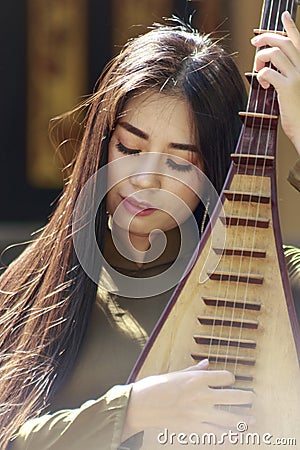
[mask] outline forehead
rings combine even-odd
[[[122,119],[128,122],[132,125],[142,130],[151,137],[160,136],[178,142],[192,143],[193,139],[192,127],[192,116],[187,102],[181,98],[160,93],[149,93],[140,95],[128,100],[125,105],[122,115]]]

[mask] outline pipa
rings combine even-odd
[[[256,433],[255,437],[249,439],[249,445],[224,443],[220,448],[257,449],[276,447],[276,438],[286,443],[285,448],[300,448],[300,372],[299,367],[300,345],[300,334],[283,254],[277,204],[276,183],[276,141],[279,110],[275,90],[271,87],[266,90],[262,89],[256,79],[255,73],[247,73],[250,84],[249,98],[246,111],[240,113],[244,123],[239,140],[221,196],[224,214],[220,215],[220,207],[215,211],[199,245],[197,260],[188,276],[180,283],[158,323],[134,369],[129,382],[151,375],[179,370],[208,357],[210,370],[227,369],[234,373],[236,380],[234,387],[255,390],[256,397],[250,413],[256,417],[256,423],[240,434],[240,439],[250,433]],[[295,19],[298,2],[289,0],[266,0],[263,5],[261,23],[255,34],[270,30],[277,33],[284,33],[281,17],[282,11],[289,10]],[[157,443],[158,430],[145,432],[143,449],[178,448],[174,445],[161,445]],[[211,236],[216,228],[222,226],[227,234],[223,245],[216,246]],[[195,445],[176,445],[180,448],[195,448]],[[266,433],[271,436],[263,443]],[[206,448],[217,448],[219,445],[211,445]],[[215,261],[216,257],[220,258],[216,268]]]

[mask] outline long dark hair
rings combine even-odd
[[[190,27],[180,23],[155,27],[146,34],[130,41],[121,52],[104,70],[95,93],[82,106],[87,109],[84,125],[85,129],[80,147],[70,176],[49,223],[40,234],[6,270],[0,280],[0,296],[1,300],[0,327],[1,338],[0,345],[1,364],[0,369],[0,412],[1,448],[5,448],[13,435],[26,420],[41,413],[74,364],[85,333],[98,287],[85,273],[78,262],[74,250],[72,236],[72,215],[76,200],[82,188],[92,175],[107,162],[110,135],[127,99],[142,92],[153,91],[182,96],[189,102],[194,121],[195,131],[206,173],[217,189],[221,189],[229,164],[229,156],[234,148],[240,128],[238,112],[243,106],[245,95],[244,86],[237,69],[231,57],[207,35],[201,35]],[[95,226],[99,245],[103,247],[103,237],[106,224],[105,205],[101,204],[97,214]]]

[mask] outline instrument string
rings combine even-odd
[[[239,354],[239,343],[235,348],[235,349],[230,346],[230,340],[235,334],[238,341],[240,341],[242,337],[242,333],[243,329],[241,324],[239,331],[235,332],[237,327],[234,327],[234,319],[239,319],[242,323],[245,313],[245,299],[247,295],[245,294],[242,300],[244,303],[243,309],[237,313],[236,308],[239,297],[240,286],[238,281],[233,289],[233,306],[231,314],[231,324],[228,331],[228,343],[226,349],[225,368],[232,363],[228,363],[229,354],[235,358],[235,362],[233,362],[233,373],[237,374],[237,362]],[[244,149],[246,133],[250,131],[250,135],[248,149],[244,154],[250,156],[251,152],[251,144],[255,128],[253,123],[249,127],[249,123],[252,119],[246,114],[250,112],[251,102],[255,98],[255,105],[254,112],[257,112],[258,101],[259,97],[259,91],[256,89],[256,96],[254,96],[254,78],[252,75],[251,80],[245,119],[244,124],[244,131],[242,137],[241,145],[239,148]],[[243,244],[246,240],[246,230],[248,219],[247,219],[242,233],[237,224],[234,233],[233,248],[243,248],[243,245],[236,245],[242,242]],[[242,252],[240,256],[232,255],[230,259],[230,267],[229,272],[232,273],[233,267],[238,262],[237,276],[239,277],[242,272],[243,255]],[[234,192],[231,207],[231,214],[240,217],[244,207],[242,200],[237,202]],[[237,165],[237,174],[243,173],[241,160]],[[241,190],[241,179],[234,189],[238,191]],[[249,158],[247,158],[244,172],[244,176],[247,171],[247,165],[249,162]],[[250,203],[249,201],[246,219],[250,214]],[[263,14],[260,21],[260,29],[262,28]],[[254,67],[253,65],[252,73],[254,73]],[[227,284],[230,285],[230,280]],[[251,192],[254,189],[250,189]]]
[[[285,32],[284,27],[281,20],[281,16],[284,11],[289,11],[292,16],[295,11],[295,0],[280,0],[278,6],[277,5],[276,17],[274,25],[274,32]],[[274,146],[274,154],[268,155],[269,144],[272,136],[272,119],[270,119],[266,136],[266,140],[265,147],[264,156],[274,156],[274,164],[276,164],[276,146]],[[277,93],[273,86],[272,88],[273,92],[272,95],[272,99],[269,100],[270,107],[268,113],[271,115],[279,115],[278,106],[275,108],[277,100]],[[266,177],[266,173],[267,159],[265,158],[263,163],[261,177],[261,181],[260,186],[259,193],[262,193],[263,189],[263,178]],[[264,109],[263,113],[267,112],[266,111],[267,101],[267,97],[269,89],[265,89],[265,96],[263,104]],[[268,25],[267,29],[270,29],[270,23],[271,19],[274,0],[272,0],[272,6],[269,15]],[[256,221],[260,215],[261,203],[259,202],[258,204]],[[254,249],[255,238],[256,232],[256,228],[253,234],[252,249]],[[261,136],[260,132],[259,140],[257,146],[257,154],[259,153],[258,151],[261,147],[260,142]],[[274,70],[278,70],[270,63],[266,64],[266,66],[271,68]],[[277,125],[273,131],[273,132],[273,133],[277,133]],[[260,85],[258,89],[261,89]],[[261,127],[263,125],[261,121]],[[247,297],[245,294],[245,300]],[[245,287],[248,288],[248,285]]]
[[[286,0],[285,8],[281,10],[281,0],[277,8],[275,24],[275,31],[278,30],[278,26],[280,18],[280,12],[289,9],[289,0]],[[258,137],[256,153],[258,156],[261,142],[261,138],[263,129],[263,117],[261,120]],[[250,103],[253,98],[252,92],[254,76],[251,80],[248,102],[246,112],[250,112]],[[254,113],[258,112],[258,100],[261,88],[258,84],[254,106]],[[267,154],[269,139],[271,135],[272,122],[270,119],[267,136],[267,142],[264,156],[267,156]],[[261,172],[262,177],[261,182],[261,187],[258,193],[262,193],[263,176],[265,176],[266,164],[266,160],[265,158]],[[269,15],[267,29],[270,29],[270,25],[274,6],[274,0],[272,0]],[[266,113],[267,99],[269,93],[265,89],[263,105],[263,114]],[[274,112],[274,107],[276,99],[276,93],[274,89],[271,108],[269,113],[272,115]],[[244,299],[244,307],[242,313],[242,319],[244,315],[248,290],[248,284],[246,284]],[[227,350],[227,358],[225,358],[225,368],[227,365],[230,344],[228,339]],[[255,248],[254,246],[255,240],[256,229],[254,229],[252,244],[252,252]],[[238,282],[235,290],[234,305],[236,305],[238,290]],[[261,202],[258,202],[256,222],[259,216]],[[241,273],[243,255],[241,255],[238,274]],[[248,273],[250,273],[250,269],[253,257],[249,256],[249,268]],[[254,130],[255,123],[253,118],[251,130],[251,137]],[[251,154],[251,139],[249,141],[248,155]],[[255,164],[253,174],[256,175],[257,165],[257,160],[255,160]],[[247,124],[248,117],[246,114],[245,123],[245,130],[248,131]],[[237,370],[237,357],[234,366],[234,374]],[[238,163],[237,173],[241,173],[240,163]],[[237,346],[236,356],[238,356],[241,348]],[[242,339],[242,327],[240,327],[240,335],[238,339]],[[260,31],[262,28],[263,15],[261,16]],[[248,213],[246,217],[249,217],[250,207],[250,202],[248,208]],[[254,179],[252,182],[252,188],[249,192],[253,192],[254,186],[253,187]],[[220,345],[220,341],[219,341],[217,354],[219,354]],[[226,304],[224,304],[223,315],[225,314]],[[222,325],[220,328],[220,338],[222,335]],[[234,319],[235,308],[233,308],[232,313]],[[232,324],[229,332],[230,334],[229,339],[232,332]],[[242,134],[242,142],[245,138],[245,134]],[[237,257],[233,256],[231,258],[232,262]],[[227,291],[229,287],[230,281],[228,281]],[[245,228],[244,230],[244,238],[245,236]],[[221,278],[220,284],[221,286],[222,279]],[[215,326],[213,323],[213,330]],[[254,72],[254,66],[253,68],[253,74]],[[236,236],[238,233],[237,229]]]
[[[247,112],[261,113],[266,114],[266,109],[267,91],[264,92],[263,110],[259,112],[259,99],[261,96],[262,87],[258,84],[256,91],[256,98],[254,104],[254,110],[250,112],[250,106],[251,96],[249,96],[249,108]],[[257,133],[257,146],[254,152],[253,151],[250,138],[247,153],[248,156],[253,153],[258,157],[263,129],[263,118],[261,118],[259,129]],[[243,320],[245,315],[246,303],[249,292],[249,283],[245,283],[245,290],[243,298],[243,308],[241,318]],[[270,29],[272,13],[274,6],[274,1],[272,0],[267,23],[267,30]],[[252,244],[249,249],[252,253],[255,248],[256,228],[254,226]],[[251,273],[253,258],[250,253],[247,268],[247,273]],[[266,4],[265,2],[258,33],[260,33],[263,27],[263,18],[266,14],[265,13]],[[257,223],[260,213],[260,202],[258,200],[256,211],[255,223]],[[258,159],[254,160],[253,176],[256,176],[258,165]],[[246,228],[248,224],[248,218],[245,225],[242,242],[245,242],[246,238]],[[251,128],[251,138],[255,131],[255,118],[253,118],[253,122]],[[255,179],[253,178],[251,183],[250,192],[254,192],[255,183]],[[250,216],[251,209],[249,201],[248,205],[246,217]],[[239,340],[242,340],[243,329],[241,325],[239,335]],[[241,272],[243,257],[241,256],[240,260],[239,273]],[[255,58],[254,60],[252,73],[255,74]],[[237,359],[233,369],[236,374],[237,366]],[[260,200],[260,194],[262,190],[262,182],[258,192]],[[236,357],[239,355],[239,347],[237,347]],[[238,290],[238,285],[236,288],[236,294]],[[264,167],[261,172],[264,174]],[[245,166],[245,176],[247,170]]]
[[[245,318],[246,310],[246,304],[249,292],[249,282],[246,282],[242,297],[243,307],[238,315],[240,322],[240,326],[237,332],[237,337],[238,343],[234,354],[235,359],[232,372],[236,375],[238,372],[238,359],[241,347],[239,345],[243,337],[243,322]],[[250,155],[254,153],[258,156],[263,128],[263,118],[260,119],[260,123],[259,130],[256,132],[257,136],[257,147],[255,152],[253,152],[252,145],[252,138],[255,132],[256,124],[256,119],[254,116],[250,127],[245,122],[245,133],[250,129],[250,138],[248,142],[248,147],[245,153],[248,157],[246,161],[245,167],[243,175],[247,175],[247,167],[250,160]],[[252,84],[248,99],[248,103],[246,113],[259,113],[259,101],[261,94],[261,85],[256,86],[256,94],[253,96],[253,87],[255,68],[255,59],[254,59],[251,78]],[[246,215],[246,220],[242,232],[237,226],[235,233],[238,240],[242,243],[241,248],[245,248],[247,233],[248,219],[251,215],[251,203],[249,200]],[[252,246],[249,246],[250,254],[248,258],[248,264],[244,264],[244,269],[246,273],[251,274],[253,258],[252,256],[254,248],[256,228],[254,225]],[[238,261],[238,268],[237,272],[239,277],[242,273],[244,256],[241,254]],[[240,289],[239,282],[237,282],[234,291],[234,306],[238,300]],[[263,19],[265,15],[266,2],[265,1],[262,13],[258,33],[263,29]],[[272,0],[266,29],[270,29],[270,23],[274,5]],[[254,178],[252,178],[249,191],[250,193],[254,192],[255,184]],[[255,224],[259,216],[260,202],[257,202]],[[264,108],[262,112],[264,115],[267,95],[265,90],[263,104]],[[253,171],[254,176],[257,170],[257,159],[255,159]],[[242,199],[239,203],[239,216],[243,206]],[[228,344],[227,349],[227,361],[230,349]],[[243,172],[239,165],[237,173]],[[234,307],[232,314],[237,314]],[[246,120],[250,117],[246,115]],[[245,150],[243,145],[242,150]]]
[[[279,31],[280,18],[283,11],[289,9],[289,0],[285,0],[286,4],[282,10],[283,5],[282,0],[280,0],[276,13],[276,17],[274,27],[274,31]],[[275,89],[273,89],[272,100],[270,108],[270,111],[266,111],[267,105],[268,90],[265,90],[263,105],[263,109],[262,113],[264,114],[268,112],[270,115],[274,115],[274,108],[277,96]],[[271,135],[272,123],[272,119],[270,119],[266,135],[267,139],[265,147],[264,156],[268,156],[268,152],[269,142]],[[258,191],[260,198],[263,191],[263,179],[266,175],[266,158],[264,160],[261,172],[261,179],[259,191]],[[261,149],[261,144],[265,145],[261,141],[263,125],[263,118],[261,118],[259,133],[256,152],[257,155],[262,154],[258,151]],[[267,30],[271,29],[271,21],[274,4],[273,0],[272,1],[268,21]],[[255,227],[252,240],[252,251],[256,250],[255,249],[255,245],[256,236],[257,232]],[[256,223],[260,216],[261,204],[260,200],[258,203],[256,218]],[[247,298],[249,284],[247,283],[245,288],[244,307],[244,312]],[[249,258],[248,272],[249,274],[252,265],[252,261],[253,257]],[[257,165],[255,159],[254,176],[256,173]],[[253,180],[251,192],[252,192],[254,188],[253,184],[255,180]],[[242,327],[240,333],[240,340],[242,336]],[[237,351],[238,356],[240,349],[238,346]],[[235,370],[236,373],[237,360],[236,359]],[[262,89],[259,84],[258,89]],[[270,68],[272,64],[268,64]],[[257,106],[256,111],[257,113]],[[249,149],[250,151],[250,144]]]
[[[219,361],[219,356],[220,354],[224,356],[224,345],[221,349],[221,338],[225,336],[228,340],[228,343],[226,347],[226,351],[224,367],[226,369],[228,364],[227,361],[230,349],[229,341],[232,337],[234,328],[232,325],[236,313],[235,309],[237,300],[238,283],[237,282],[235,293],[232,297],[233,303],[230,320],[231,324],[228,328],[226,327],[228,333],[227,337],[223,325],[227,311],[226,302],[223,306],[222,311],[218,300],[221,295],[221,290],[225,283],[222,273],[221,274],[219,282],[215,312],[211,332],[212,337],[216,336],[218,341],[218,345],[213,345],[212,339],[211,339],[209,347],[208,356],[208,360],[213,349],[216,356],[215,367],[216,367]],[[251,79],[248,100],[246,108],[246,112],[250,112],[250,99],[251,101],[254,85],[254,79],[252,76]],[[247,122],[249,119],[247,114],[244,121],[244,132],[241,136],[241,143],[240,148],[244,148],[245,135],[245,131],[250,128]],[[229,263],[229,273],[233,272],[234,263],[237,261],[237,256],[233,255],[228,257]],[[233,234],[233,241],[231,244],[234,249],[240,237],[239,231],[237,228]],[[231,204],[231,208],[230,215],[233,215],[234,211],[236,208],[236,203],[235,192]],[[230,280],[227,280],[224,296],[226,299],[230,293]],[[218,328],[216,325],[216,317],[220,318],[220,314],[222,314],[221,324]],[[242,202],[239,202],[239,205],[237,209],[237,215],[241,212],[242,206]],[[237,173],[241,173],[241,165],[238,161],[237,168]],[[254,127],[251,127],[250,141],[251,143]],[[260,25],[260,29],[263,20],[263,16],[261,16]],[[241,268],[242,256],[241,254],[239,267]],[[256,94],[256,104],[258,101],[258,91]],[[228,226],[231,227],[231,220],[229,220]],[[253,67],[252,74],[254,71],[254,65]],[[240,274],[241,270],[237,271]],[[248,152],[250,155],[250,148]]]

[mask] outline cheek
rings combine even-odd
[[[106,209],[109,213],[113,214],[118,204],[118,189],[120,183],[116,183],[120,176],[119,170],[117,170],[117,166],[110,164],[114,161],[119,157],[114,147],[110,141],[109,147],[108,158],[107,186],[108,188],[106,199]]]
[[[170,192],[175,196],[179,198],[190,210],[194,211],[198,205],[200,201],[199,198],[195,192],[187,186],[186,185],[174,180],[172,180],[167,183],[164,188],[166,191]]]
[[[111,141],[109,145],[108,158],[108,169],[107,173],[108,183],[108,189],[111,185],[113,190],[118,185],[120,185],[126,181],[130,175],[132,171],[132,157],[122,155],[116,147],[115,148],[114,142]]]
[[[108,163],[113,161],[117,159],[120,155],[116,148],[115,147],[114,141],[112,138],[111,140],[108,147]]]
[[[172,224],[171,228],[180,224],[186,221],[193,213],[197,207],[200,201],[197,195],[193,191],[193,190],[179,182],[172,180],[166,184],[163,188],[165,192],[164,198],[165,212],[169,213],[169,215],[171,218]]]
[[[112,164],[116,161],[122,156],[115,147],[111,140],[109,145],[108,158],[108,164],[107,179],[108,193],[107,198],[110,198],[116,194],[118,190],[118,187],[122,182],[124,178],[124,174],[122,170],[122,164],[118,163]]]
[[[108,211],[112,215],[116,207],[116,193],[114,189],[115,188],[113,188],[109,190],[106,197],[106,211]]]

